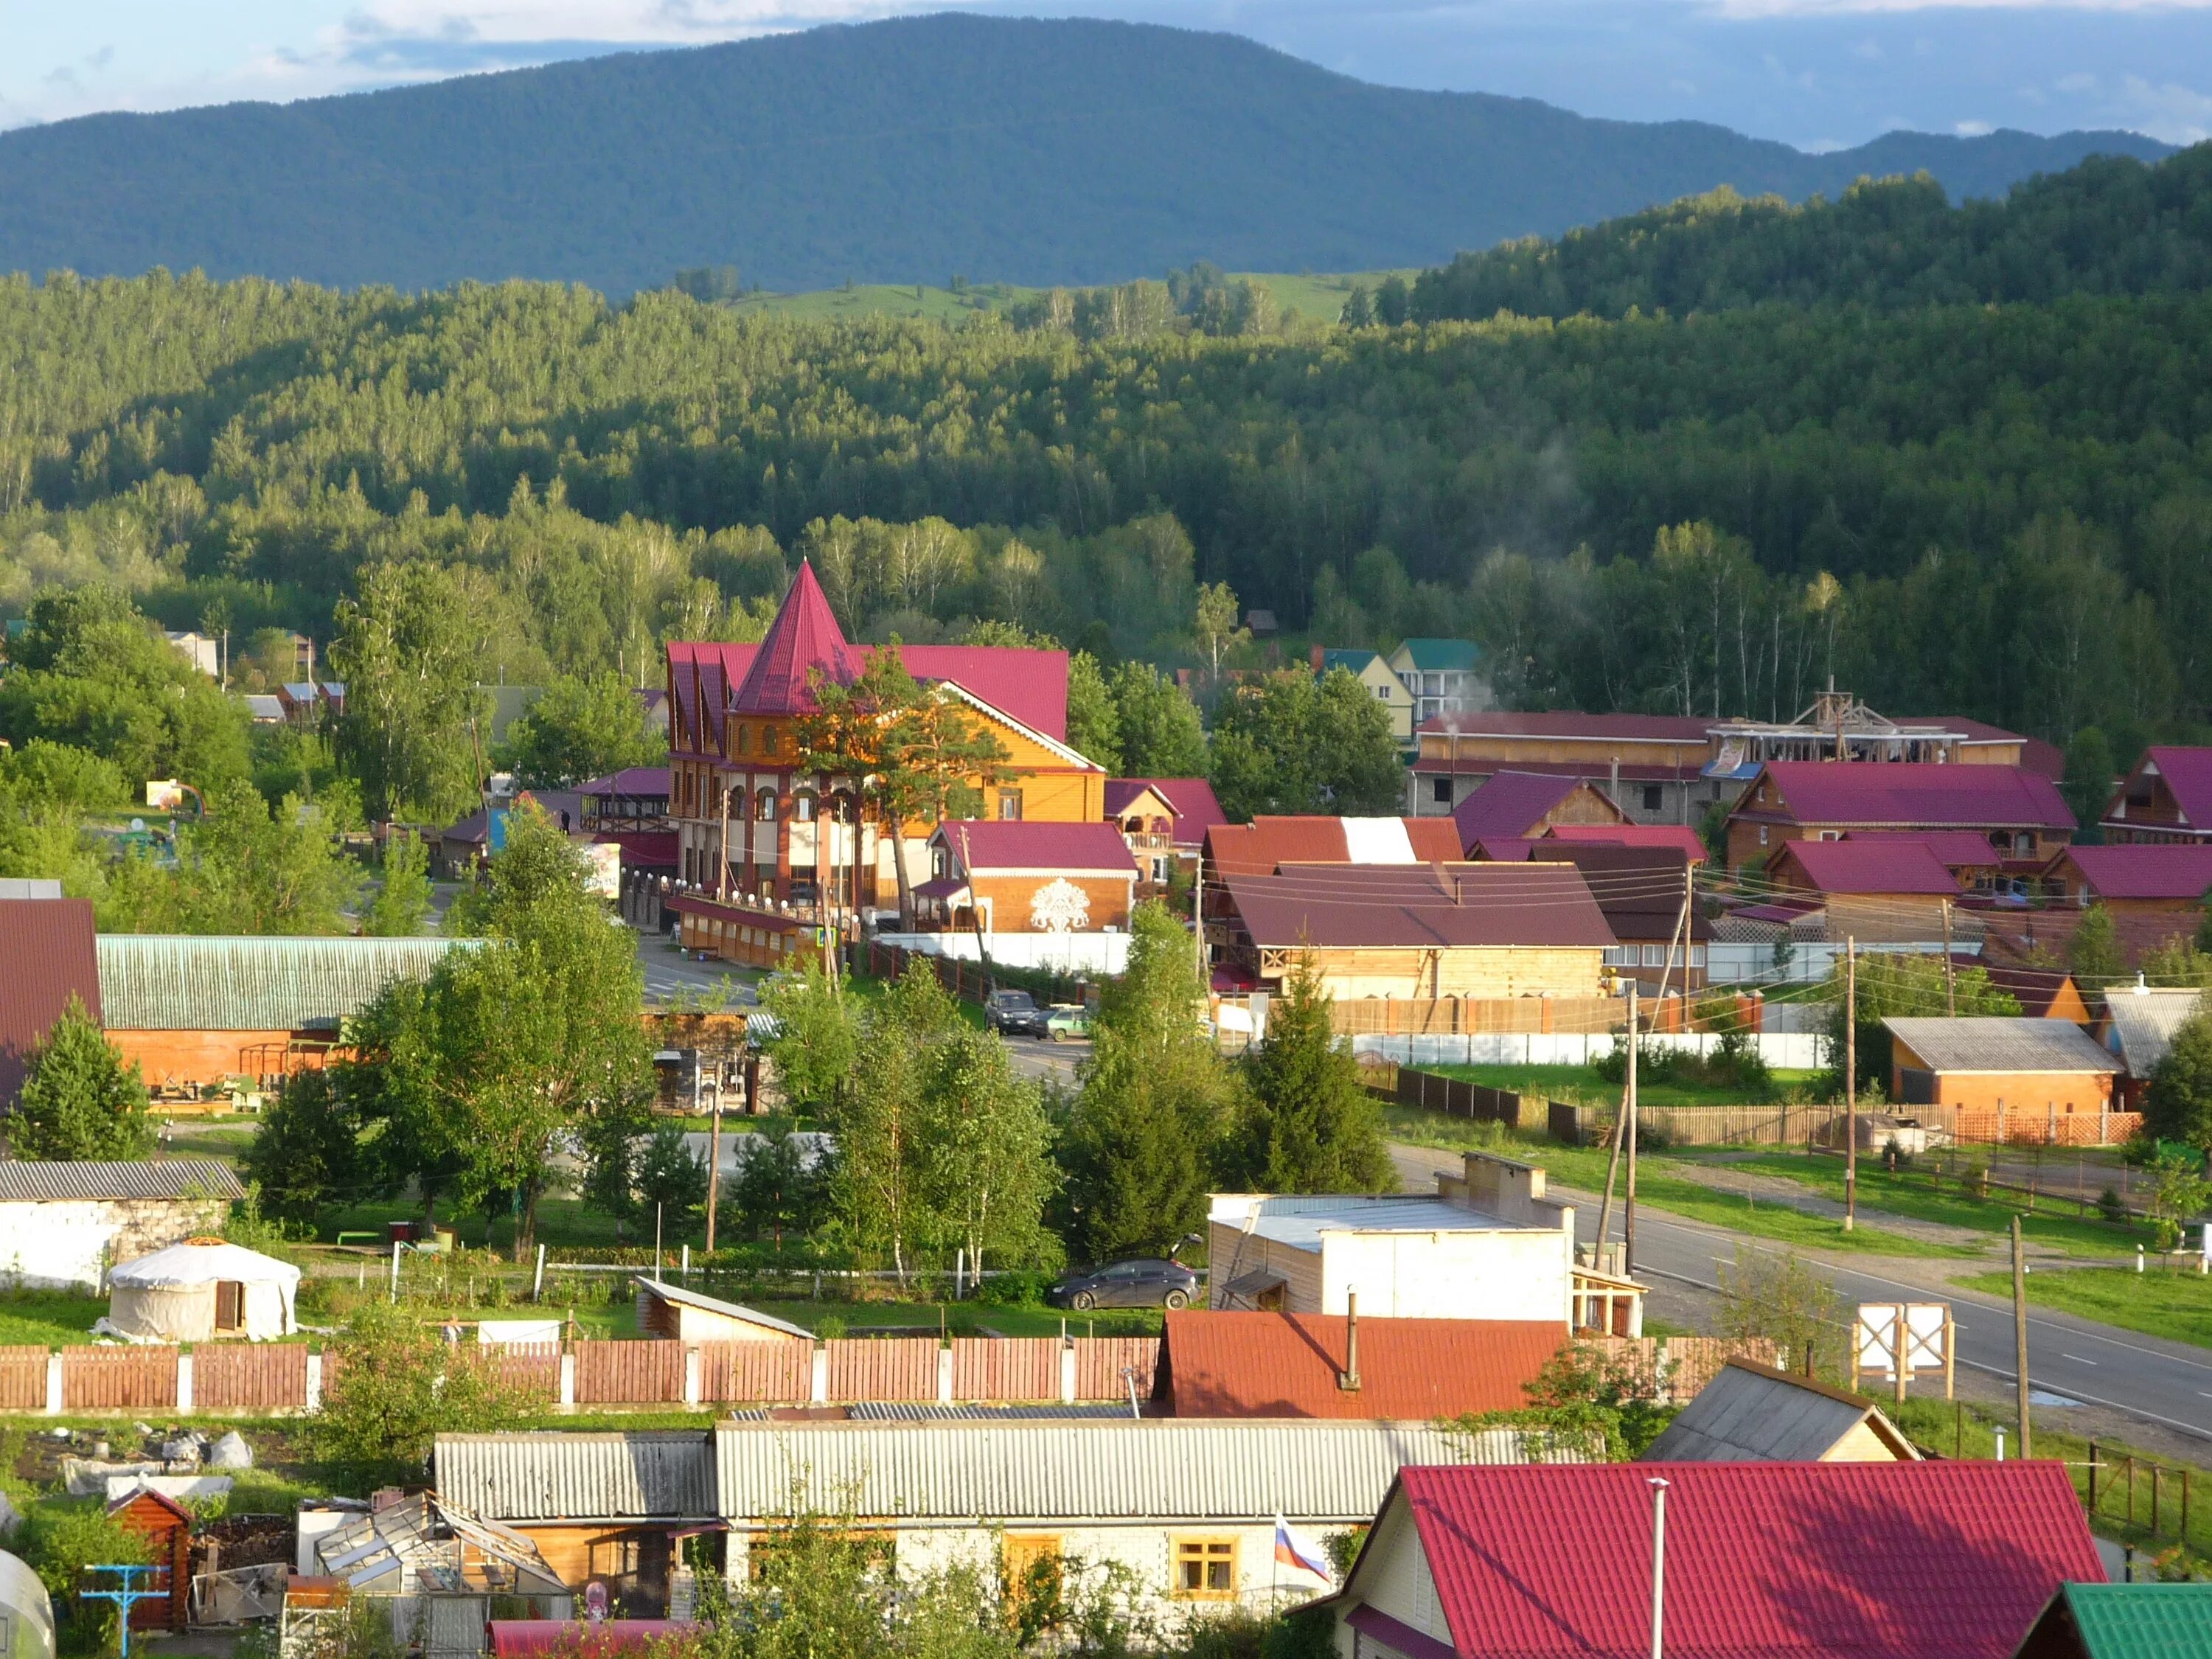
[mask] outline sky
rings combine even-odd
[[[2076,128],[2127,128],[2179,144],[2212,137],[2212,0],[1974,0],[1941,5],[1914,0],[1091,0],[1079,5],[1025,0],[0,0],[0,128],[113,109],[153,110],[248,99],[288,100],[621,51],[699,45],[827,23],[957,9],[987,14],[1102,16],[1234,32],[1341,72],[1389,85],[1531,96],[1589,115],[1630,119],[1698,118],[1813,150],[1854,146],[1894,128],[1972,135],[2005,126],[2046,134]]]

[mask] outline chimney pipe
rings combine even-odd
[[[1315,643],[1310,646],[1310,659],[1311,672],[1318,678],[1322,672],[1324,659],[1324,647],[1319,643]]]
[[[1651,1478],[1647,1481],[1653,1493],[1653,1517],[1650,1625],[1650,1659],[1663,1659],[1663,1595],[1665,1577],[1665,1517],[1666,1495],[1671,1483],[1662,1478]]]
[[[1356,1291],[1347,1291],[1347,1334],[1346,1369],[1339,1374],[1338,1385],[1342,1391],[1355,1392],[1362,1388],[1358,1366],[1358,1333]]]

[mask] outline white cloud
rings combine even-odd
[[[2084,72],[2076,72],[2062,76],[2053,83],[2056,89],[2063,93],[2079,94],[2095,91],[2099,85],[2097,76]]]
[[[2154,13],[2212,9],[2212,0],[1708,0],[1708,9],[1729,17],[1753,20],[1787,19],[1874,13],[1895,14],[1929,11],[2021,9],[2069,11]]]
[[[1954,124],[1954,131],[1961,137],[1975,137],[1985,136],[1994,130],[1990,122],[1977,119],[1959,120]]]
[[[2119,100],[2129,125],[2168,143],[2183,145],[2197,143],[2212,136],[2212,94],[2172,82],[2154,84],[2142,77],[2130,76],[2125,79]]]

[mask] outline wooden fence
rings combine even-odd
[[[63,1405],[69,1410],[173,1408],[177,1403],[178,1348],[164,1347],[70,1347],[63,1349]]]
[[[938,1398],[938,1354],[940,1345],[934,1337],[837,1339],[827,1341],[828,1401],[837,1403],[881,1401],[935,1401]]]
[[[576,1403],[581,1404],[681,1403],[684,1396],[684,1347],[678,1342],[646,1340],[586,1340],[574,1343]]]
[[[747,1404],[805,1404],[811,1397],[813,1345],[788,1340],[785,1341],[744,1341],[704,1344],[700,1346],[700,1398],[702,1402]]]
[[[306,1401],[308,1350],[300,1344],[204,1344],[194,1350],[192,1370],[194,1409],[260,1411],[301,1407]]]
[[[550,1403],[559,1399],[562,1368],[562,1345],[557,1342],[514,1344],[478,1350],[480,1363],[486,1364],[503,1386]]]
[[[1076,1398],[1086,1401],[1127,1400],[1128,1383],[1121,1375],[1125,1369],[1135,1370],[1135,1389],[1139,1400],[1150,1396],[1162,1346],[1159,1338],[1093,1338],[1077,1343]]]
[[[1397,1103],[1419,1107],[1479,1121],[1494,1121],[1516,1127],[1538,1127],[1548,1121],[1544,1114],[1547,1103],[1516,1093],[1401,1065],[1394,1066],[1389,1094]]]
[[[1334,1027],[1339,1035],[1454,1035],[1465,1033],[1593,1034],[1621,1030],[1626,1021],[1625,1002],[1613,997],[1520,997],[1516,998],[1340,999],[1332,1004]]]
[[[1744,1104],[1741,1105],[1638,1107],[1638,1121],[1647,1134],[1662,1135],[1669,1144],[1683,1146],[1786,1146],[1802,1148],[1839,1117],[1840,1109],[1832,1105],[1784,1104]],[[1619,1109],[1616,1106],[1572,1105],[1554,1102],[1548,1107],[1547,1127],[1552,1138],[1573,1146],[1595,1145],[1609,1138]]]
[[[997,1339],[963,1338],[953,1340],[953,1398],[959,1401],[1043,1401],[1060,1399],[1062,1343],[1056,1338]]]
[[[42,1346],[0,1346],[0,1411],[42,1411],[46,1404],[49,1352]]]

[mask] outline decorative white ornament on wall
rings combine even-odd
[[[1037,890],[1033,897],[1030,918],[1032,930],[1054,933],[1085,931],[1089,920],[1089,900],[1083,889],[1064,878],[1056,878]]]

